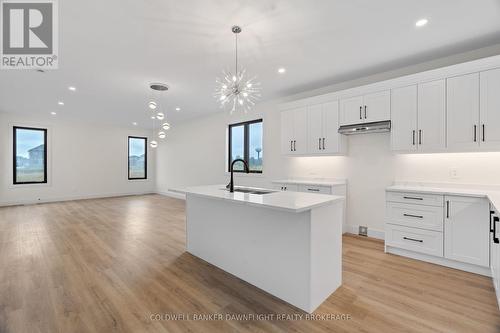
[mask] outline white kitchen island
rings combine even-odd
[[[231,193],[221,185],[207,186],[191,187],[186,189],[187,233],[187,251],[192,254],[305,311],[311,313],[330,295],[341,285],[342,273],[342,222],[344,197],[339,196],[292,192],[276,192],[261,195],[237,192]]]

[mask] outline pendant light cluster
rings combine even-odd
[[[153,83],[149,85],[153,92],[153,99],[148,104],[149,111],[152,122],[154,135],[152,140],[150,142],[150,147],[155,149],[158,145],[156,138],[161,139],[166,139],[166,132],[171,128],[170,124],[166,120],[165,109],[160,107],[159,102],[161,93],[168,91],[168,87],[166,84],[158,83]]]
[[[228,108],[231,114],[237,110],[241,110],[246,113],[252,108],[260,97],[260,83],[256,81],[256,77],[248,78],[246,70],[238,67],[238,35],[243,30],[238,26],[233,26],[232,31],[235,37],[235,68],[234,73],[227,71],[223,71],[222,78],[216,78],[216,90],[214,96],[219,102],[222,108]]]

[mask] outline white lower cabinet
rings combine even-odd
[[[497,301],[498,306],[500,307],[500,231],[500,221],[498,213],[492,206],[490,209],[490,261],[491,273],[493,281],[494,286],[496,291]]]
[[[486,198],[462,196],[447,196],[440,194],[388,191],[386,197],[386,234],[385,239],[386,251],[404,255],[448,266],[482,274],[487,274],[490,263],[490,247],[489,202]],[[402,253],[396,249],[401,249],[407,252]],[[398,251],[392,251],[393,247]]]
[[[445,236],[444,240],[445,246],[445,256],[446,258],[476,265],[489,267],[489,201],[483,198],[479,198],[456,196],[445,196],[445,209],[444,230]]]
[[[397,247],[404,249],[441,257],[443,256],[443,233],[441,232],[432,231],[421,229],[388,224],[386,226],[386,245]]]

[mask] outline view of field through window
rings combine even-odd
[[[129,179],[146,179],[146,138],[139,138],[129,137],[129,154],[128,158],[129,168]]]
[[[14,128],[15,142],[15,163],[16,167],[15,172],[15,183],[38,183],[45,182],[45,169],[46,165],[45,142],[46,130],[41,129]]]
[[[262,172],[263,160],[263,154],[262,121],[258,121],[245,124],[230,126],[231,143],[230,150],[231,158],[231,162],[237,159],[245,159],[248,164],[250,171],[257,172]],[[234,171],[243,171],[243,164],[237,162],[234,166]],[[245,147],[245,131],[248,131],[248,141]],[[248,160],[244,157],[248,155]]]

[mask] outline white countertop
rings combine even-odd
[[[333,179],[329,180],[325,179],[286,179],[284,180],[276,180],[271,182],[274,183],[294,184],[301,185],[308,185],[327,186],[344,185],[346,184],[346,180],[340,179]]]
[[[177,192],[182,192],[193,195],[208,197],[221,200],[226,200],[261,207],[276,209],[298,213],[310,210],[314,208],[332,203],[336,201],[344,200],[344,197],[340,196],[310,193],[283,191],[278,191],[271,193],[261,195],[238,192],[231,193],[225,189],[225,185],[211,185],[207,186],[202,186],[188,187],[182,190],[178,189]]]
[[[497,211],[500,211],[500,189],[495,189],[492,187],[474,187],[474,185],[470,185],[470,187],[464,186],[459,187],[442,185],[443,186],[435,185],[402,184],[400,185],[394,185],[386,188],[387,191],[406,192],[425,193],[445,195],[470,196],[477,197],[484,197],[488,198]]]

